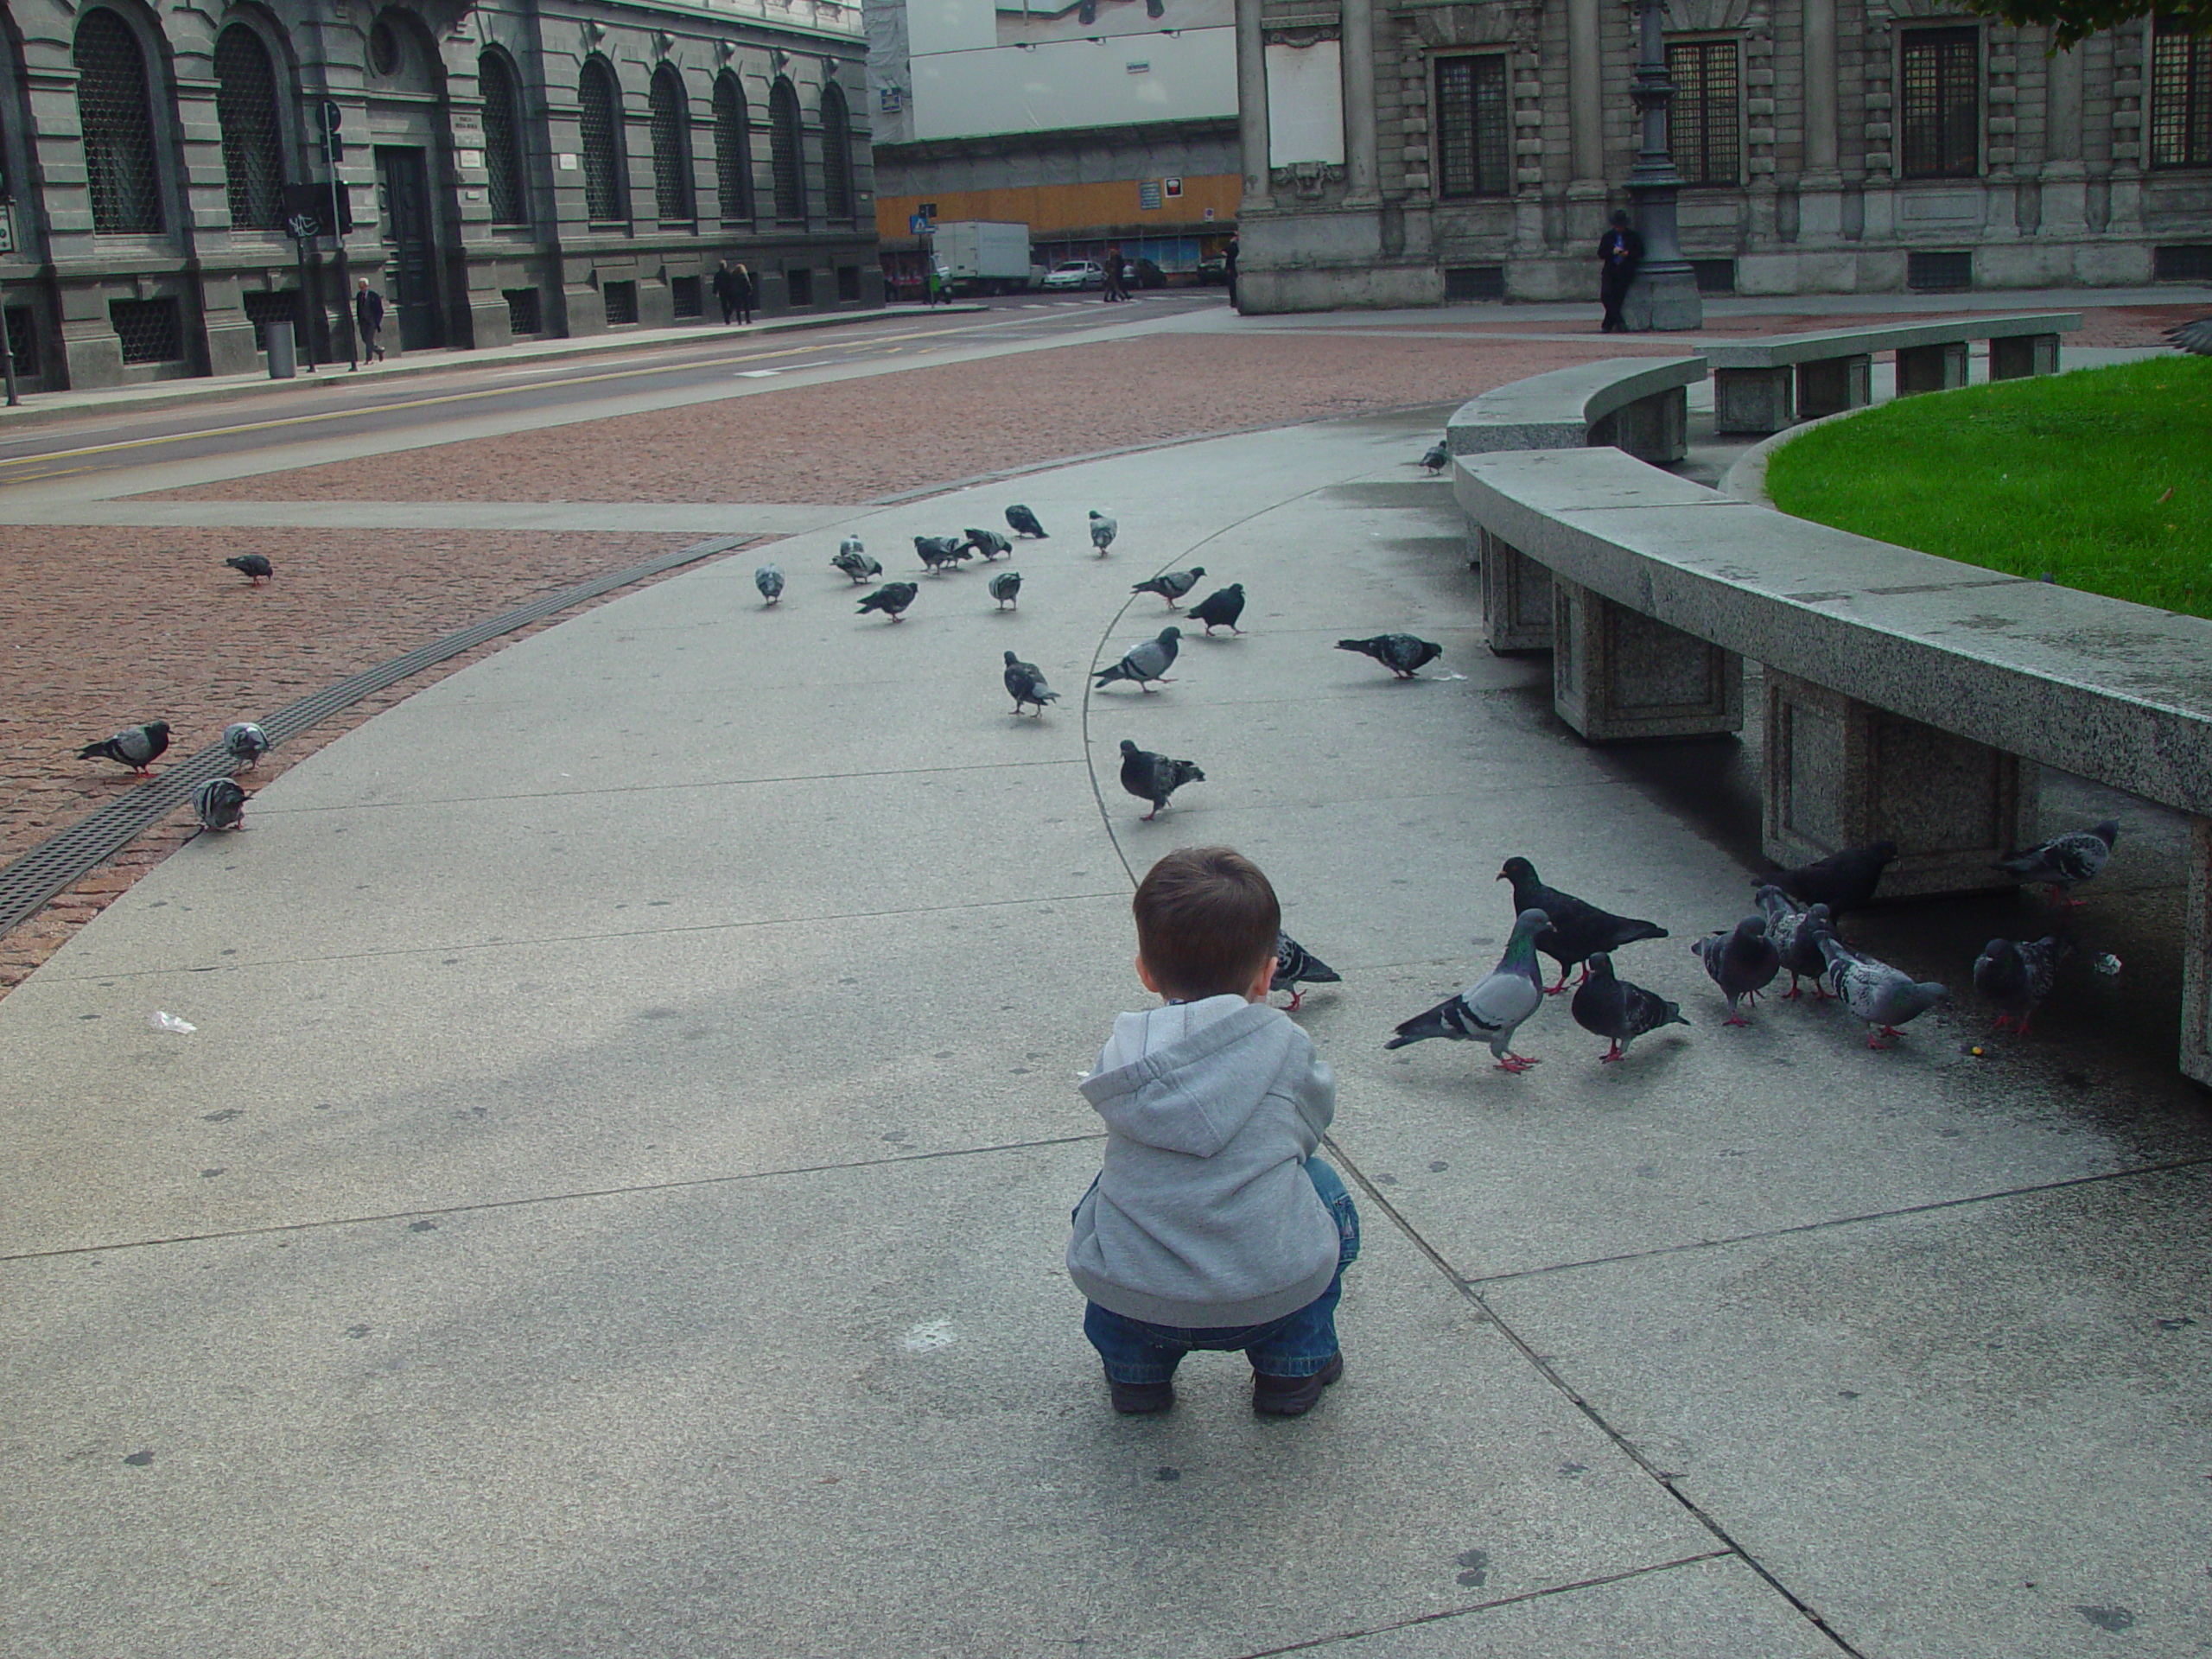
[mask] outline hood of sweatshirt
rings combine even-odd
[[[1144,1145],[1205,1159],[1218,1154],[1243,1128],[1290,1060],[1303,1035],[1282,1011],[1231,995],[1119,1015],[1094,1073],[1080,1084],[1083,1093],[1114,1133]]]

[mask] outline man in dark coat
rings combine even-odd
[[[1232,234],[1227,245],[1224,257],[1224,278],[1228,291],[1229,302],[1233,308],[1236,304],[1237,269],[1240,248],[1238,235]]]
[[[739,308],[734,289],[735,276],[726,259],[720,263],[712,280],[712,288],[720,307],[722,324],[727,327],[733,322]]]
[[[1104,263],[1104,277],[1103,299],[1109,302],[1119,300],[1127,300],[1128,296],[1124,279],[1126,261],[1117,246],[1109,246]]]
[[[381,296],[371,288],[366,277],[358,280],[354,312],[361,347],[362,361],[383,361],[385,354],[378,336],[385,313],[385,305]]]
[[[1639,234],[1630,226],[1629,214],[1618,209],[1611,215],[1611,227],[1601,238],[1599,253],[1601,268],[1601,298],[1605,310],[1600,332],[1626,332],[1621,308],[1632,279],[1644,254],[1643,243]]]

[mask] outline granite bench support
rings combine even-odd
[[[1743,721],[1743,677],[1741,658],[1555,574],[1549,581],[1554,598],[1553,649],[1554,707],[1560,718],[1590,742],[1728,734],[1740,730]]]
[[[1968,348],[1964,340],[1900,348],[1896,353],[1896,393],[1899,397],[1925,392],[1957,389],[1968,384]]]
[[[2191,817],[2190,880],[2187,903],[2181,1037],[2181,1070],[2197,1081],[2212,1086],[2212,817],[2199,815]]]
[[[1491,652],[1500,656],[1525,654],[1550,650],[1553,639],[1553,604],[1551,575],[1547,569],[1478,525],[1478,543],[1482,598]]]
[[[1802,363],[1796,366],[1796,419],[1808,421],[1872,404],[1872,355],[1862,353]]]
[[[1990,379],[2001,380],[2051,374],[2058,372],[2060,335],[2050,334],[1993,339],[1990,343]]]

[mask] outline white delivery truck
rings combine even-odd
[[[1029,228],[1026,224],[980,221],[947,221],[935,226],[932,241],[933,254],[950,290],[955,293],[1005,294],[1035,288],[1041,281],[1043,271],[1031,264]]]

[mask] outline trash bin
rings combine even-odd
[[[294,324],[290,321],[273,320],[264,324],[269,377],[273,379],[296,378],[296,362]]]

